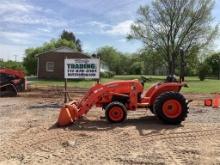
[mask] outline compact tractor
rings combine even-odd
[[[114,123],[118,123],[122,122],[126,119],[128,111],[134,111],[139,108],[143,108],[148,109],[159,118],[162,122],[169,124],[180,124],[187,117],[188,109],[188,103],[189,103],[181,93],[179,93],[182,87],[187,87],[187,83],[177,82],[175,78],[169,76],[164,82],[158,83],[151,86],[148,90],[144,92],[144,82],[146,82],[146,78],[142,78],[142,80],[136,80],[118,81],[101,84],[98,83],[89,89],[88,91],[80,101],[71,101],[61,108],[57,124],[60,126],[66,126],[81,118],[83,115],[87,114],[90,109],[95,105],[102,108],[105,112],[105,117],[109,122]]]
[[[3,68],[2,70],[0,67],[0,97],[5,97],[3,96],[10,97],[17,96],[17,92],[24,91],[25,89],[25,75],[23,71],[15,70],[11,69],[7,69]]]

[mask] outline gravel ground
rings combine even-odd
[[[23,94],[19,97],[13,98],[0,98],[0,164],[169,164],[192,164],[216,164],[220,165],[220,109],[207,108],[202,106],[202,100],[205,95],[186,95],[187,98],[193,98],[194,102],[191,105],[187,119],[179,126],[164,125],[154,116],[150,112],[143,110],[129,113],[127,121],[120,124],[109,124],[103,119],[99,119],[104,113],[98,108],[94,108],[84,117],[79,121],[67,128],[55,128],[55,124],[59,112],[59,108],[62,104],[63,99],[58,94],[50,95],[50,92],[42,94],[35,91],[28,94]]]

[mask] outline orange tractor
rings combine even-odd
[[[58,126],[66,126],[81,118],[84,115],[91,109],[94,104],[97,107],[101,107],[105,112],[105,117],[109,122],[114,123],[118,123],[122,122],[126,119],[127,115],[127,111],[134,111],[140,108],[144,108],[149,109],[154,114],[161,120],[165,123],[172,124],[180,124],[187,117],[188,109],[188,103],[189,103],[181,93],[179,93],[182,87],[188,85],[185,83],[177,82],[176,80],[169,76],[165,82],[158,83],[149,88],[145,93],[144,90],[144,83],[147,79],[142,79],[141,81],[137,80],[118,81],[102,84],[97,84],[90,88],[89,90],[79,102],[73,101],[68,103],[62,108],[61,108],[58,120]]]
[[[20,70],[16,70],[4,68],[0,68],[0,97],[10,97],[17,96],[17,92],[24,91],[26,87],[26,81],[24,72]]]

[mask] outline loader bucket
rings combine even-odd
[[[65,105],[62,109],[61,107],[60,113],[58,119],[58,126],[66,126],[71,124],[74,123],[75,119],[76,121],[78,117],[78,112],[77,108],[75,104],[71,105]]]

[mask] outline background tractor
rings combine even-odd
[[[25,85],[26,81],[25,79],[25,75],[23,71],[8,69],[3,68],[5,69],[0,69],[0,97],[6,97],[4,96],[10,97],[17,96],[17,92],[24,91],[25,89]]]
[[[180,124],[187,117],[188,109],[188,102],[185,98],[180,92],[182,87],[187,85],[186,83],[178,82],[172,76],[168,76],[164,82],[157,83],[153,85],[146,91],[144,91],[144,83],[147,79],[142,77],[141,81],[137,80],[118,81],[101,84],[97,84],[90,88],[89,90],[80,101],[72,101],[68,103],[61,109],[58,120],[58,126],[65,126],[70,124],[77,120],[87,113],[91,109],[94,104],[97,107],[101,107],[105,112],[105,116],[108,121],[112,123],[118,123],[122,122],[126,119],[128,111],[134,111],[140,108],[150,109],[151,112],[156,115],[159,119],[165,123],[170,124]]]

